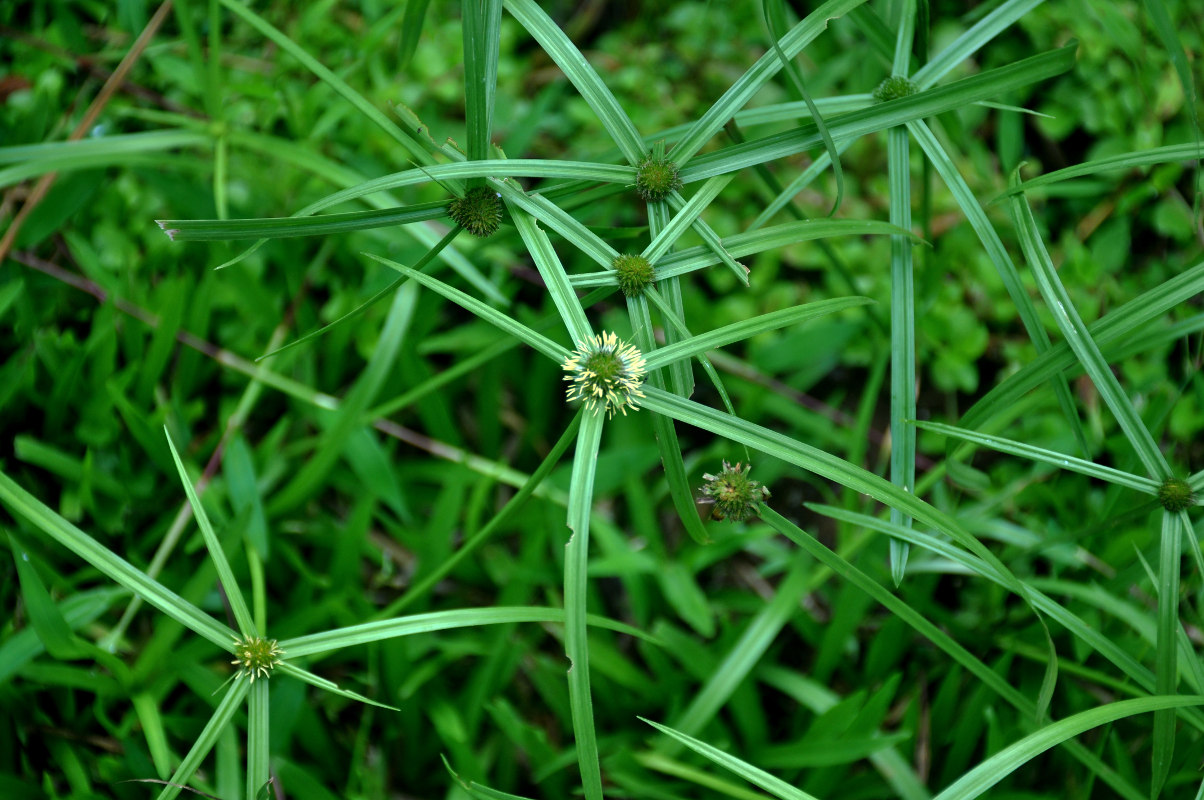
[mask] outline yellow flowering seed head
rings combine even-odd
[[[577,348],[562,365],[566,373],[565,380],[570,382],[567,392],[568,400],[581,400],[592,413],[597,414],[605,411],[611,418],[617,410],[626,415],[627,408],[638,409],[638,400],[645,396],[640,389],[644,379],[646,364],[639,350],[617,338],[614,333],[604,333],[584,342],[578,342]]]
[[[238,677],[246,676],[253,682],[257,677],[268,678],[272,669],[281,663],[280,656],[285,653],[279,646],[276,640],[259,637],[249,637],[245,639],[234,639],[234,652],[236,659],[231,663],[239,668]]]

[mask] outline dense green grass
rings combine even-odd
[[[251,4],[217,0],[163,6],[28,2],[0,9],[5,74],[0,119],[0,344],[1,605],[12,613],[0,628],[0,797],[172,797],[185,786],[223,798],[531,797],[865,799],[1204,797],[1204,671],[1200,659],[1204,312],[1197,82],[1204,23],[1192,3],[878,3],[596,4],[596,16],[560,3]],[[594,386],[613,367],[626,382]]]

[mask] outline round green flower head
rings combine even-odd
[[[577,348],[561,366],[566,372],[565,380],[572,382],[567,391],[568,400],[581,400],[592,413],[597,414],[605,410],[610,418],[617,410],[626,415],[626,408],[638,409],[638,399],[645,396],[640,389],[645,375],[645,361],[638,349],[620,340],[612,333],[604,333],[584,342],[579,342]]]
[[[464,197],[454,199],[448,206],[448,214],[457,223],[474,236],[485,238],[497,231],[500,225],[502,210],[502,203],[499,194],[485,187],[476,187],[468,190]]]
[[[677,165],[666,157],[657,157],[649,152],[637,167],[636,184],[637,194],[646,201],[659,202],[672,192],[682,187]]]
[[[1164,509],[1171,512],[1178,512],[1188,509],[1196,504],[1196,497],[1189,484],[1183,479],[1171,477],[1163,481],[1157,492],[1157,499]]]
[[[702,489],[701,502],[713,504],[712,519],[740,522],[759,515],[759,506],[770,497],[769,489],[758,482],[749,478],[750,464],[742,466],[739,462],[734,466],[723,460],[721,472],[717,475],[703,474],[706,483]]]
[[[617,279],[620,290],[627,297],[634,297],[642,294],[645,289],[655,281],[654,269],[645,257],[638,255],[622,255],[614,260],[613,267],[617,274]]]
[[[272,669],[281,663],[280,656],[285,653],[278,645],[276,640],[259,637],[249,637],[245,640],[236,638],[234,642],[234,652],[237,657],[231,663],[239,668],[238,677],[247,676],[252,683],[257,677],[268,678]]]
[[[903,76],[891,76],[882,81],[872,94],[876,102],[884,102],[909,96],[919,91],[916,83]]]

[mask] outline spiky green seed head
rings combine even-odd
[[[1171,477],[1163,481],[1157,492],[1157,498],[1160,504],[1168,511],[1175,513],[1185,510],[1195,505],[1197,499],[1190,485],[1183,479]]]
[[[627,408],[637,409],[639,399],[645,397],[640,388],[644,379],[646,364],[639,350],[617,338],[614,333],[604,333],[584,342],[579,342],[577,348],[562,365],[566,373],[565,380],[571,382],[566,394],[569,401],[581,400],[594,415],[605,411],[611,418],[617,410],[626,415]]]
[[[882,81],[872,94],[876,102],[884,102],[909,96],[919,91],[916,83],[903,76],[891,76]]]
[[[647,202],[658,202],[662,200],[674,191],[682,187],[677,166],[673,161],[663,157],[658,158],[649,152],[637,167],[636,184],[637,194]]]
[[[245,639],[234,639],[234,652],[236,659],[231,663],[239,668],[238,677],[247,676],[252,683],[257,677],[268,678],[272,669],[281,663],[280,656],[285,653],[279,646],[276,640],[259,637],[249,637]]]
[[[723,460],[721,472],[717,475],[704,474],[703,477],[706,482],[702,488],[701,502],[714,505],[711,515],[713,519],[740,522],[759,515],[761,504],[768,500],[770,493],[766,486],[748,477],[751,464],[741,466],[740,462],[733,466]]]
[[[457,223],[474,236],[482,238],[488,237],[499,229],[502,213],[502,203],[499,194],[485,187],[475,187],[467,191],[464,197],[454,199],[448,206],[448,214]]]
[[[650,262],[641,255],[621,255],[614,260],[613,265],[621,292],[627,297],[634,297],[643,293],[646,288],[654,282],[655,278],[654,270]]]

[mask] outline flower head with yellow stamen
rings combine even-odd
[[[640,389],[646,370],[646,364],[639,350],[617,338],[614,333],[604,333],[584,342],[578,342],[578,347],[561,366],[566,372],[565,380],[572,382],[567,391],[567,399],[583,401],[588,409],[596,414],[605,410],[610,418],[618,410],[625,415],[627,407],[638,409],[638,399],[645,396]]]
[[[257,677],[268,678],[272,669],[281,663],[280,656],[285,653],[279,646],[276,640],[259,637],[248,637],[244,640],[236,638],[234,642],[234,653],[237,657],[231,663],[239,668],[239,677],[246,676],[253,682]]]

